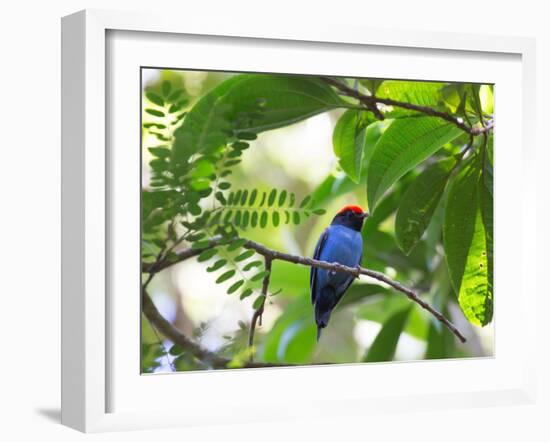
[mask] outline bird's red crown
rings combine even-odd
[[[348,211],[352,211],[359,214],[363,214],[364,213],[361,207],[354,205],[348,205],[344,207],[337,213],[340,214],[344,213]]]

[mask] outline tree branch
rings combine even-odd
[[[209,364],[215,368],[230,368],[231,360],[220,356],[215,353],[203,348],[173,327],[160,313],[155,306],[145,289],[142,289],[142,311],[153,326],[165,336],[198,359]],[[242,367],[251,368],[270,367],[287,366],[291,366],[292,364],[263,363],[250,361],[243,364]]]
[[[159,272],[164,269],[184,260],[200,255],[203,251],[211,248],[215,246],[220,245],[227,241],[223,241],[221,236],[217,236],[212,238],[206,247],[200,248],[188,248],[181,251],[177,252],[178,259],[176,261],[172,261],[168,258],[155,261],[151,263],[142,263],[142,272],[145,273],[154,274]]]
[[[397,107],[418,112],[430,116],[438,117],[451,123],[467,133],[476,136],[488,132],[494,128],[494,121],[490,121],[485,125],[481,127],[470,127],[461,120],[450,114],[436,110],[430,107],[417,105],[410,103],[398,101],[390,98],[383,98],[366,95],[352,88],[341,82],[329,77],[319,77],[323,81],[339,90],[342,94],[356,99],[366,106],[368,110],[374,111],[377,107],[378,103]]]
[[[374,278],[392,287],[396,290],[404,294],[412,301],[416,303],[433,315],[436,319],[446,326],[462,343],[466,342],[466,338],[462,334],[445,316],[418,296],[416,292],[400,283],[389,278],[385,274],[361,267],[351,268],[338,263],[331,263],[290,254],[270,249],[263,245],[253,241],[249,240],[242,247],[253,250],[271,261],[276,260],[281,260],[302,265],[347,273],[355,276],[364,275]],[[212,238],[209,246],[202,249],[185,249],[177,254],[177,260],[161,262],[157,265],[157,272],[165,268],[199,254],[206,249],[229,242],[221,237]],[[144,266],[143,271],[147,273],[146,266]]]
[[[267,297],[270,278],[271,270],[271,266],[272,258],[264,255],[265,265],[265,270],[268,272],[264,278],[262,284],[262,294],[263,298],[259,307],[255,311],[252,317],[251,322],[249,334],[249,338],[248,342],[250,350],[250,361],[253,361],[254,351],[253,347],[254,341],[254,337],[256,324],[259,319],[261,326],[261,318],[264,311],[264,308]]]

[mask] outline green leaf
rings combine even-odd
[[[480,99],[482,111],[487,114],[493,114],[494,110],[494,106],[493,89],[491,85],[481,85],[479,92]]]
[[[385,80],[378,89],[376,95],[380,98],[390,98],[394,100],[422,106],[436,107],[444,101],[440,90],[445,86],[445,83],[417,81]],[[411,111],[400,109],[401,112],[411,112]]]
[[[220,269],[221,268],[227,264],[227,260],[225,259],[220,259],[216,261],[215,260],[214,264],[206,269],[208,273],[209,272],[213,272]]]
[[[240,205],[243,206],[245,205],[248,198],[248,194],[249,194],[248,190],[245,189],[242,194],[240,200]]]
[[[270,207],[274,204],[276,198],[277,192],[277,190],[276,189],[272,189],[269,194],[267,202],[269,208]]]
[[[233,195],[233,199],[230,198],[230,200],[229,204],[234,205],[238,205],[242,194],[242,190],[237,190]]]
[[[469,321],[474,324],[484,326],[492,320],[493,306],[492,259],[492,197],[483,184],[480,160],[476,159],[461,170],[453,179],[448,193],[443,231],[443,239],[447,263],[452,285],[458,296],[459,305]]]
[[[227,199],[226,201],[224,194],[221,192],[219,191],[215,193],[215,196],[216,200],[220,202],[220,204],[225,205],[223,206],[227,205]],[[221,217],[221,212],[219,212],[218,213]]]
[[[244,150],[248,149],[250,145],[247,143],[243,141],[235,141],[232,145],[233,148],[241,151]]]
[[[370,79],[364,78],[366,79],[360,79],[359,82],[368,89],[371,93],[371,95],[375,95],[375,94],[383,81],[384,80],[372,78],[374,79]]]
[[[255,310],[259,309],[265,301],[265,297],[266,298],[264,295],[260,295],[254,302],[252,307]]]
[[[233,277],[237,271],[232,269],[225,272],[217,278],[215,282],[218,284],[222,283]]]
[[[236,257],[233,259],[237,262],[243,261],[254,255],[255,252],[252,250],[247,250]]]
[[[183,167],[192,154],[199,152],[215,149],[226,144],[227,140],[227,131],[230,127],[224,115],[227,111],[227,105],[223,101],[223,97],[234,85],[243,80],[243,76],[235,76],[225,81],[213,89],[199,100],[188,113],[184,121],[174,134],[175,139],[172,151],[172,159],[175,163],[175,167]]]
[[[172,104],[169,108],[168,112],[171,113],[175,113],[181,110],[181,107],[176,104]]]
[[[263,206],[265,202],[267,197],[267,193],[266,192],[262,192],[262,195],[259,205],[261,207]]]
[[[362,164],[366,138],[366,127],[361,127],[362,112],[353,109],[349,109],[340,117],[334,129],[332,140],[334,152],[339,161],[340,165],[349,178],[355,183],[359,183],[361,175]]]
[[[275,211],[272,214],[272,223],[274,227],[278,227],[278,226],[280,222],[280,217],[279,212]]]
[[[242,292],[240,296],[241,301],[243,299],[244,299],[249,296],[253,293],[253,290],[250,288],[245,288]]]
[[[316,333],[315,322],[311,320],[311,307],[307,296],[303,296],[285,306],[283,313],[278,317],[275,323],[265,336],[263,344],[263,359],[267,362],[285,362],[301,364],[306,364],[311,363],[314,352],[317,346],[315,337]],[[295,268],[298,266],[293,266],[290,268]]]
[[[190,204],[188,207],[189,212],[193,215],[196,216],[200,215],[202,211],[201,207],[199,205],[195,204]]]
[[[171,91],[171,84],[168,80],[164,80],[161,85],[162,93],[164,96],[168,96]]]
[[[147,91],[146,94],[147,99],[153,103],[159,106],[164,106],[164,100],[157,94],[151,91]]]
[[[175,139],[172,158],[176,167],[184,167],[188,159],[194,153],[214,150],[228,143],[231,131],[235,129],[242,135],[242,131],[255,134],[288,125],[346,104],[328,85],[316,78],[284,75],[241,74],[224,81],[201,98],[188,113],[182,124],[175,132]],[[265,103],[261,110],[261,118],[257,118],[259,96]]]
[[[204,240],[198,240],[193,243],[192,243],[191,247],[194,249],[199,249],[204,248],[209,246],[210,242],[209,238]]]
[[[244,283],[246,281],[242,280],[239,280],[230,286],[227,290],[227,294],[231,294],[238,290]]]
[[[182,89],[178,89],[173,92],[172,92],[168,98],[168,101],[173,102],[174,102],[183,94],[183,90]]]
[[[253,211],[251,215],[250,224],[252,228],[255,228],[257,226],[258,220],[258,213],[255,211]]]
[[[170,153],[170,149],[169,149],[165,147],[152,147],[148,149],[151,154],[158,158],[165,158],[169,157]]]
[[[267,211],[263,211],[261,214],[259,223],[261,228],[265,228],[267,226],[268,218],[268,213]]]
[[[242,132],[242,131],[237,133],[237,137],[241,140],[245,140],[250,141],[254,140],[258,137],[257,136],[254,132]]]
[[[300,223],[300,215],[298,211],[294,211],[292,215],[293,215],[292,219],[294,224],[297,225],[301,224]]]
[[[427,347],[425,355],[425,359],[440,359],[450,357],[455,343],[454,337],[448,332],[446,328],[441,327],[431,320],[427,338]]]
[[[243,210],[243,214],[240,225],[244,230],[248,226],[250,218],[250,212],[245,210],[244,212]]]
[[[151,115],[158,117],[163,117],[165,116],[164,112],[154,109],[147,108],[146,110],[145,108],[145,112]]]
[[[232,206],[235,200],[235,192],[233,191],[231,191],[227,199],[227,204]]]
[[[262,279],[268,275],[269,275],[270,272],[266,270],[265,270],[258,273],[251,278],[251,281],[257,281]]]
[[[223,221],[226,224],[228,224],[233,214],[233,212],[234,211],[230,210],[229,211],[228,210],[224,216]]]
[[[261,108],[261,118],[257,120],[243,120],[239,129],[257,133],[289,125],[315,115],[344,105],[344,101],[334,92],[332,88],[322,81],[313,77],[283,75],[243,74],[241,80],[229,90],[224,100],[232,105],[233,109],[243,112],[258,112],[258,98],[261,97],[264,104]]]
[[[248,203],[251,207],[253,205],[257,197],[258,192],[257,189],[253,189],[250,194],[249,200]]]
[[[231,167],[235,165],[240,163],[241,161],[241,159],[232,159],[234,160],[230,160],[226,162],[225,162],[223,166],[226,167]]]
[[[288,191],[284,190],[280,193],[278,201],[278,206],[281,207],[283,206],[287,196],[287,192]]]
[[[447,182],[456,160],[450,158],[438,162],[426,168],[415,180],[408,188],[401,200],[396,216],[395,225],[395,232],[398,245],[404,253],[409,254],[412,249],[420,240],[424,232],[428,226],[442,196]]]
[[[234,224],[237,226],[239,226],[241,222],[242,212],[238,210],[237,210],[235,214],[234,220]]]
[[[182,347],[176,344],[173,344],[168,353],[173,356],[176,356],[182,354],[184,351]]]
[[[197,259],[199,262],[203,262],[208,260],[215,256],[218,251],[219,250],[212,248],[214,249],[209,249],[205,250],[199,255]]]
[[[307,195],[302,201],[299,206],[299,208],[304,208],[311,200],[311,196]],[[289,206],[292,207],[292,205]]]
[[[285,224],[288,224],[290,221],[290,212],[287,210],[285,210],[285,220]]]
[[[247,241],[245,238],[239,238],[229,244],[226,248],[226,250],[230,252],[235,250],[243,246]]]
[[[262,266],[263,262],[261,261],[253,261],[248,263],[243,267],[243,271],[248,271],[255,267],[259,267]]]
[[[385,322],[368,351],[364,359],[364,362],[374,362],[391,361],[394,357],[399,338],[404,328],[412,308],[410,306],[395,313]]]
[[[410,117],[393,121],[386,131],[382,134],[376,146],[368,167],[367,194],[370,212],[374,211],[377,202],[392,185],[407,172],[428,158],[436,152],[445,144],[456,138],[463,133],[458,127],[437,117]]]
[[[200,240],[204,238],[206,235],[206,233],[204,232],[197,232],[197,233],[187,236],[187,241],[191,242],[195,242]]]

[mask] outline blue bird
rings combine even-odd
[[[351,267],[359,266],[362,258],[363,244],[361,233],[364,219],[369,215],[357,206],[344,206],[333,219],[330,226],[324,230],[316,246],[313,259],[334,263],[339,263]],[[329,321],[331,313],[353,281],[354,276],[347,273],[333,271],[312,267],[310,277],[311,300],[314,307],[317,330],[317,342],[320,337],[322,329],[326,327]]]

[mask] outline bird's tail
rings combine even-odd
[[[332,306],[327,304],[322,298],[316,301],[315,308],[315,318],[317,326],[317,341],[319,341],[321,335],[322,329],[326,327],[329,321],[332,309]]]

